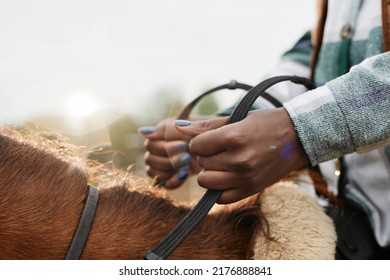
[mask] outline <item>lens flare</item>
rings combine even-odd
[[[71,96],[68,102],[68,109],[70,113],[71,114],[75,116],[79,116],[79,117],[91,115],[93,113],[94,113],[97,108],[95,100],[89,95],[83,94],[79,94]]]

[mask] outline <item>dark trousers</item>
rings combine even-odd
[[[336,259],[349,260],[378,260],[382,259],[386,260],[390,260],[390,248],[383,248],[379,246],[375,238],[368,218],[366,214],[362,209],[352,202],[344,200],[342,206],[331,206],[327,209],[328,215],[334,220],[338,238],[336,252]]]

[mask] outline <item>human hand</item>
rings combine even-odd
[[[198,174],[198,182],[200,186],[210,189],[224,191],[217,202],[222,204],[231,203],[242,199],[259,192],[283,178],[292,171],[309,162],[308,158],[301,145],[287,111],[283,108],[278,109],[255,111],[251,113],[242,121],[224,126],[227,122],[228,117],[194,122],[183,121],[179,120],[174,122],[178,131],[193,138],[188,145],[191,154],[198,156],[198,163],[203,170]]]
[[[170,189],[180,187],[189,175],[198,173],[201,170],[196,161],[191,155],[188,150],[188,143],[190,138],[178,132],[174,127],[172,118],[160,122],[154,127],[142,127],[138,130],[142,136],[146,138],[145,145],[146,151],[145,155],[146,171],[149,176],[156,179],[158,184]]]

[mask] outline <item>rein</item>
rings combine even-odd
[[[233,81],[227,84],[219,86],[208,91],[199,96],[186,106],[178,118],[187,119],[195,105],[205,96],[216,91],[223,89],[243,89],[249,91],[234,109],[227,123],[230,124],[243,120],[247,115],[257,98],[261,96],[277,107],[283,106],[277,99],[265,92],[268,88],[282,81],[288,81],[305,86],[309,90],[314,89],[315,85],[308,79],[296,76],[278,76],[265,80],[253,88],[251,86]],[[199,224],[207,214],[216,202],[222,193],[222,191],[211,190],[207,190],[195,207],[179,222],[171,232],[167,235],[152,249],[147,252],[144,256],[144,260],[159,260],[166,259],[188,236]],[[99,191],[96,187],[88,186],[88,194],[84,208],[65,259],[68,260],[76,260],[80,259],[85,246],[92,226],[96,211],[99,197]]]
[[[75,232],[73,237],[65,259],[68,260],[76,260],[80,259],[82,253],[88,238],[91,227],[92,226],[96,211],[99,197],[99,192],[98,188],[88,185],[88,193],[85,205],[82,214]]]
[[[195,105],[199,103],[199,101],[208,95],[223,89],[227,89],[231,90],[240,89],[247,91],[251,90],[253,87],[247,84],[238,82],[234,80],[233,79],[230,83],[224,84],[213,88],[203,93],[189,103],[182,111],[178,117],[178,119],[188,119],[191,112],[195,106]],[[262,93],[262,97],[276,107],[282,107],[283,105],[275,98],[271,95],[266,92]]]
[[[171,232],[167,235],[152,249],[147,252],[144,256],[144,260],[162,260],[167,258],[188,236],[199,224],[207,214],[218,199],[222,193],[222,191],[208,190],[206,192],[197,204],[176,226]],[[266,80],[265,80],[253,88],[247,86],[243,89],[249,90],[248,92],[234,109],[226,125],[234,123],[243,120],[247,115],[257,98],[261,96],[267,99],[266,96],[270,96],[265,91],[270,87],[282,81],[288,81],[305,86],[309,90],[316,88],[314,84],[310,79],[296,76],[277,76]],[[204,96],[217,90],[224,88],[235,89],[234,85],[243,85],[235,82],[212,89],[198,97],[187,106],[180,115],[180,118],[188,118],[192,109],[199,100]]]

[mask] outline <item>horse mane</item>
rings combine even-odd
[[[32,171],[27,174],[33,175],[38,179],[49,180],[47,173],[53,169],[57,169],[62,170],[65,177],[71,174],[72,180],[77,179],[80,185],[93,184],[100,188],[109,188],[116,186],[127,185],[132,191],[138,190],[155,195],[157,189],[151,187],[151,181],[147,179],[136,176],[128,170],[113,170],[107,165],[88,158],[90,152],[84,147],[80,147],[69,143],[67,138],[57,133],[41,130],[18,130],[8,127],[0,127],[0,134],[1,153],[0,164],[4,159],[8,153],[13,160],[18,162],[17,167],[24,170],[28,168]],[[35,175],[39,169],[41,171],[40,176]],[[27,180],[24,175],[22,180]],[[159,192],[161,196],[164,192]],[[36,165],[37,161],[41,164]]]

